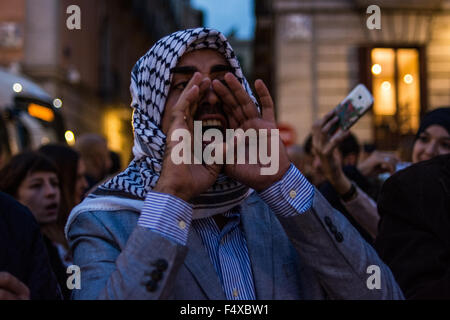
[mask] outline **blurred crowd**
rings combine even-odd
[[[372,146],[361,147],[356,138],[351,132],[339,131],[330,136],[330,128],[339,120],[332,111],[314,125],[311,133],[303,146],[297,145],[289,148],[291,160],[308,178],[326,198],[333,207],[343,213],[366,241],[374,246],[381,258],[391,269],[406,297],[410,299],[450,299],[450,126],[450,107],[434,109],[423,118],[414,140],[411,160],[405,161],[394,153],[379,151]]]
[[[367,243],[374,247],[380,257],[389,267],[407,299],[450,298],[450,107],[434,109],[424,116],[411,147],[411,159],[401,159],[398,154],[377,149],[372,145],[361,145],[355,135],[342,129],[332,131],[339,119],[333,110],[315,123],[303,145],[289,146],[289,159],[331,205],[345,216]],[[120,156],[108,149],[106,139],[96,134],[86,134],[77,138],[74,148],[61,144],[49,144],[18,154],[5,161],[0,149],[0,299],[70,299],[72,293],[67,284],[69,267],[75,262],[66,238],[65,229],[70,213],[89,194],[104,182],[121,171]],[[343,237],[331,222],[328,226],[338,239]],[[183,90],[188,81],[178,83],[176,88]],[[119,183],[132,185],[134,181],[119,179]],[[222,80],[216,86],[225,83],[222,89],[227,90],[229,83]],[[179,74],[190,74],[184,68],[177,70]],[[88,235],[78,235],[88,243]],[[162,275],[156,272],[156,278],[161,279]],[[159,265],[163,272],[168,267]],[[208,51],[213,58],[218,58]],[[179,226],[184,230],[186,225]]]
[[[0,258],[0,299],[70,299],[71,293],[67,285],[67,268],[73,264],[72,257],[64,232],[64,228],[71,210],[83,200],[85,196],[99,184],[120,171],[120,158],[118,154],[108,149],[106,141],[102,136],[95,134],[81,135],[73,148],[63,144],[45,144],[37,150],[23,152],[14,156],[7,163],[0,163],[0,241],[0,253],[6,255]]]
[[[395,153],[379,151],[372,146],[361,146],[354,134],[340,130],[330,136],[330,127],[339,119],[331,112],[315,123],[304,145],[295,145],[288,148],[290,159],[318,189],[335,208],[344,214],[366,241],[375,247],[380,256],[391,268],[407,298],[450,298],[450,209],[449,205],[450,188],[450,108],[441,108],[428,113],[422,121],[412,148],[412,159],[408,162],[401,161]],[[0,207],[4,209],[0,215],[0,252],[8,256],[0,258],[0,299],[70,299],[71,293],[67,286],[67,267],[72,264],[72,256],[63,232],[69,213],[92,190],[101,182],[120,171],[120,160],[117,154],[108,150],[105,138],[95,134],[87,134],[80,137],[73,149],[67,145],[53,144],[45,145],[37,150],[25,152],[14,156],[7,163],[3,163],[0,172]]]

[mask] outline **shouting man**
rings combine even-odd
[[[74,298],[79,299],[361,299],[393,299],[404,298],[389,269],[344,217],[330,206],[289,160],[282,142],[272,143],[277,136],[272,99],[261,79],[254,83],[260,105],[254,97],[230,45],[221,33],[212,29],[199,28],[176,32],[158,41],[133,69],[131,86],[135,143],[133,150],[135,158],[126,170],[101,186],[72,212],[65,230],[74,253],[74,263],[81,267],[81,290],[74,290]],[[200,162],[191,148],[180,148],[180,132],[189,132],[193,138],[183,142],[187,145],[201,143],[204,150],[212,143],[216,146],[214,154],[223,149],[228,157],[233,148],[227,147],[228,142],[241,141],[241,146],[249,146],[237,134],[228,139],[203,139],[199,142],[194,133],[196,124],[206,129],[224,133],[231,129],[245,134],[252,130],[258,133],[259,148],[277,162],[273,174],[262,174],[273,164],[260,160],[261,152],[256,162],[229,161],[209,163],[202,158]],[[369,271],[375,267],[377,280],[374,287]],[[183,159],[192,161],[175,161],[181,149]],[[247,150],[244,155],[247,160],[253,156]],[[237,153],[228,158],[236,160]]]

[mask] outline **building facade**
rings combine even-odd
[[[362,143],[375,143],[378,148],[387,150],[408,149],[419,124],[420,116],[429,110],[450,104],[450,0],[387,1],[345,0],[265,0],[256,8],[257,20],[256,38],[265,34],[264,55],[259,57],[255,54],[255,66],[262,66],[273,58],[273,66],[262,72],[271,73],[268,80],[276,97],[277,113],[279,122],[295,128],[297,135],[297,143],[302,143],[310,131],[313,122],[335,107],[359,83],[364,83],[374,95],[375,103],[371,111],[360,120],[352,129]],[[375,4],[379,9],[379,29],[372,29],[376,11],[369,7]]]
[[[53,96],[61,99],[63,103],[61,110],[64,117],[67,130],[73,131],[76,137],[83,133],[94,132],[104,135],[111,150],[121,153],[123,166],[129,161],[133,142],[129,88],[131,71],[135,63],[159,38],[181,28],[202,25],[202,13],[191,8],[189,0],[174,1],[158,0],[14,0],[0,0],[0,65],[20,72],[32,78]],[[68,25],[72,24],[75,11],[70,9],[74,4],[80,9],[80,29],[71,29]]]

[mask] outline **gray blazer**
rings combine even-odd
[[[340,213],[332,208],[316,189],[313,204],[309,211],[296,217],[284,218],[277,217],[255,192],[241,205],[242,221],[252,268],[256,298],[265,300],[282,299],[403,299],[403,295],[388,267],[381,261],[374,249],[361,238],[358,233]],[[187,246],[179,245],[146,228],[137,226],[139,212],[127,211],[99,211],[79,213],[67,229],[68,240],[74,253],[74,264],[81,267],[81,289],[73,291],[73,299],[182,299],[186,300],[207,299],[226,300],[221,284],[206,250],[195,232],[190,231]],[[369,289],[367,283],[372,274],[366,270],[371,265],[377,265],[380,271],[381,289]],[[151,272],[159,268],[161,277],[152,278]]]

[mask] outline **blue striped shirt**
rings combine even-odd
[[[174,196],[155,192],[149,192],[146,199],[141,215],[138,221],[138,225],[148,228],[182,245],[186,245],[189,231],[191,227],[200,237],[207,251],[220,280],[227,299],[232,300],[252,300],[256,298],[250,259],[248,254],[248,250],[240,219],[239,207],[222,214],[229,220],[221,231],[212,217],[192,221],[192,205]],[[294,216],[305,212],[311,207],[315,189],[292,163],[289,169],[282,179],[260,194],[261,199],[266,202],[275,214],[284,217]]]

